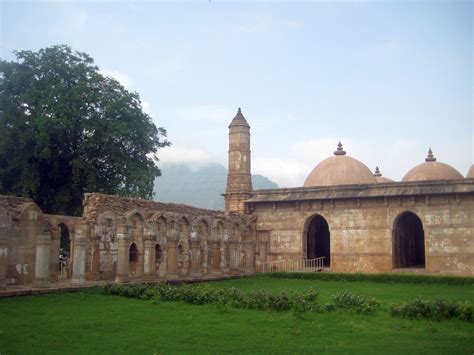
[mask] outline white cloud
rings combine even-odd
[[[160,163],[173,163],[189,165],[196,168],[204,166],[218,161],[213,155],[206,151],[198,148],[190,147],[182,147],[172,146],[160,150],[159,155]]]
[[[301,161],[296,159],[274,158],[257,158],[252,160],[252,173],[262,175],[267,177],[271,180],[276,182],[281,187],[293,187],[302,186],[306,177],[312,168],[309,164],[306,164]]]
[[[151,106],[149,102],[145,100],[142,100],[142,107],[143,111],[149,115],[151,117],[153,117],[153,112],[151,108]]]
[[[297,143],[292,148],[292,153],[297,157],[303,161],[309,164],[316,164],[328,157],[332,155],[334,150],[336,150],[339,139],[331,137],[322,137],[324,138],[312,139]],[[341,142],[344,144],[345,148],[345,142]]]
[[[117,70],[112,70],[104,69],[100,72],[105,76],[110,77],[116,79],[123,86],[128,90],[133,90],[134,88],[134,81],[126,74]]]
[[[221,105],[200,105],[186,108],[176,109],[176,115],[179,119],[187,121],[194,121],[210,123],[214,123],[225,124],[231,121],[231,119],[235,116],[237,108],[232,108]]]

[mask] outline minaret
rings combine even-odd
[[[229,140],[228,163],[228,167],[227,186],[225,195],[225,211],[230,212],[245,213],[245,208],[244,201],[250,198],[252,189],[251,172],[250,132],[250,127],[242,113],[239,107],[237,114],[233,119],[229,126]]]

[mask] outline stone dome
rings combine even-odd
[[[456,169],[445,163],[437,162],[435,157],[433,155],[431,148],[430,148],[425,162],[416,166],[406,173],[402,180],[403,182],[412,181],[435,180],[448,180],[463,179],[463,177]]]
[[[470,178],[474,179],[474,164],[472,165],[471,166],[466,176],[466,178]]]
[[[393,182],[395,181],[391,179],[386,177],[383,177],[380,171],[378,166],[377,166],[373,175],[378,183],[384,183]]]
[[[344,185],[353,184],[372,184],[377,182],[369,168],[361,162],[351,157],[346,156],[346,152],[342,149],[342,145],[339,141],[338,147],[333,156],[324,160],[313,169],[306,179],[303,186],[305,187],[322,186]]]

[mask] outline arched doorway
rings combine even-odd
[[[423,225],[419,217],[415,214],[411,212],[404,212],[395,219],[393,234],[393,247],[392,251],[393,257],[393,268],[399,268],[416,267],[421,268],[425,267],[425,258],[424,235]]]
[[[321,215],[317,215],[312,217],[308,224],[306,238],[306,256],[307,260],[321,257],[325,257],[324,262],[324,267],[330,267],[330,233],[328,223]]]
[[[130,276],[137,276],[138,262],[139,257],[138,253],[138,249],[136,243],[132,243],[129,248],[129,270]]]

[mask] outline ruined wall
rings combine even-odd
[[[268,260],[297,259],[306,257],[306,242],[308,224],[312,216],[320,215],[328,222],[330,233],[330,246],[331,270],[347,272],[390,272],[394,270],[393,259],[393,235],[397,217],[407,211],[413,212],[421,219],[424,231],[425,259],[425,267],[420,269],[412,269],[408,271],[449,274],[474,275],[474,194],[426,194],[417,196],[359,197],[340,199],[329,199],[289,201],[270,201],[253,202],[250,207],[257,218],[257,237],[259,245],[257,250],[265,250]],[[298,197],[304,198],[304,190],[300,188]],[[279,196],[287,196],[296,193],[289,191]],[[269,192],[265,198],[271,199]],[[265,191],[260,193],[265,197]]]
[[[93,193],[84,195],[84,219],[88,227],[88,240],[86,254],[86,278],[90,280],[115,280],[119,274],[121,280],[196,277],[200,277],[209,274],[219,275],[231,272],[235,273],[244,272],[245,258],[244,241],[256,240],[252,217],[236,215],[226,215],[221,212],[197,208],[181,204],[163,203],[145,200]],[[120,237],[125,239],[121,248]],[[236,243],[237,251],[231,243]]]
[[[1,254],[6,256],[6,262],[3,270],[0,271],[5,279],[5,283],[10,285],[31,283],[35,280],[36,256],[39,236],[48,236],[49,257],[47,261],[50,281],[57,281],[59,270],[59,250],[60,236],[59,223],[65,223],[71,231],[71,236],[73,236],[75,223],[81,220],[80,218],[65,216],[60,216],[44,214],[38,206],[34,203],[32,199],[12,196],[6,196],[0,195],[0,236],[6,240],[5,246],[2,250]]]
[[[254,273],[255,238],[254,221],[250,216],[226,215],[221,212],[196,208],[180,204],[166,204],[145,200],[93,193],[85,196],[83,217],[75,217],[43,214],[40,208],[30,199],[6,196],[0,196],[0,288],[4,288],[6,284],[32,284],[39,287],[48,287],[50,283],[59,281],[82,285],[87,280],[104,280],[115,281],[171,279],[176,278],[199,278],[208,275]],[[67,264],[60,262],[61,238],[70,244]]]

